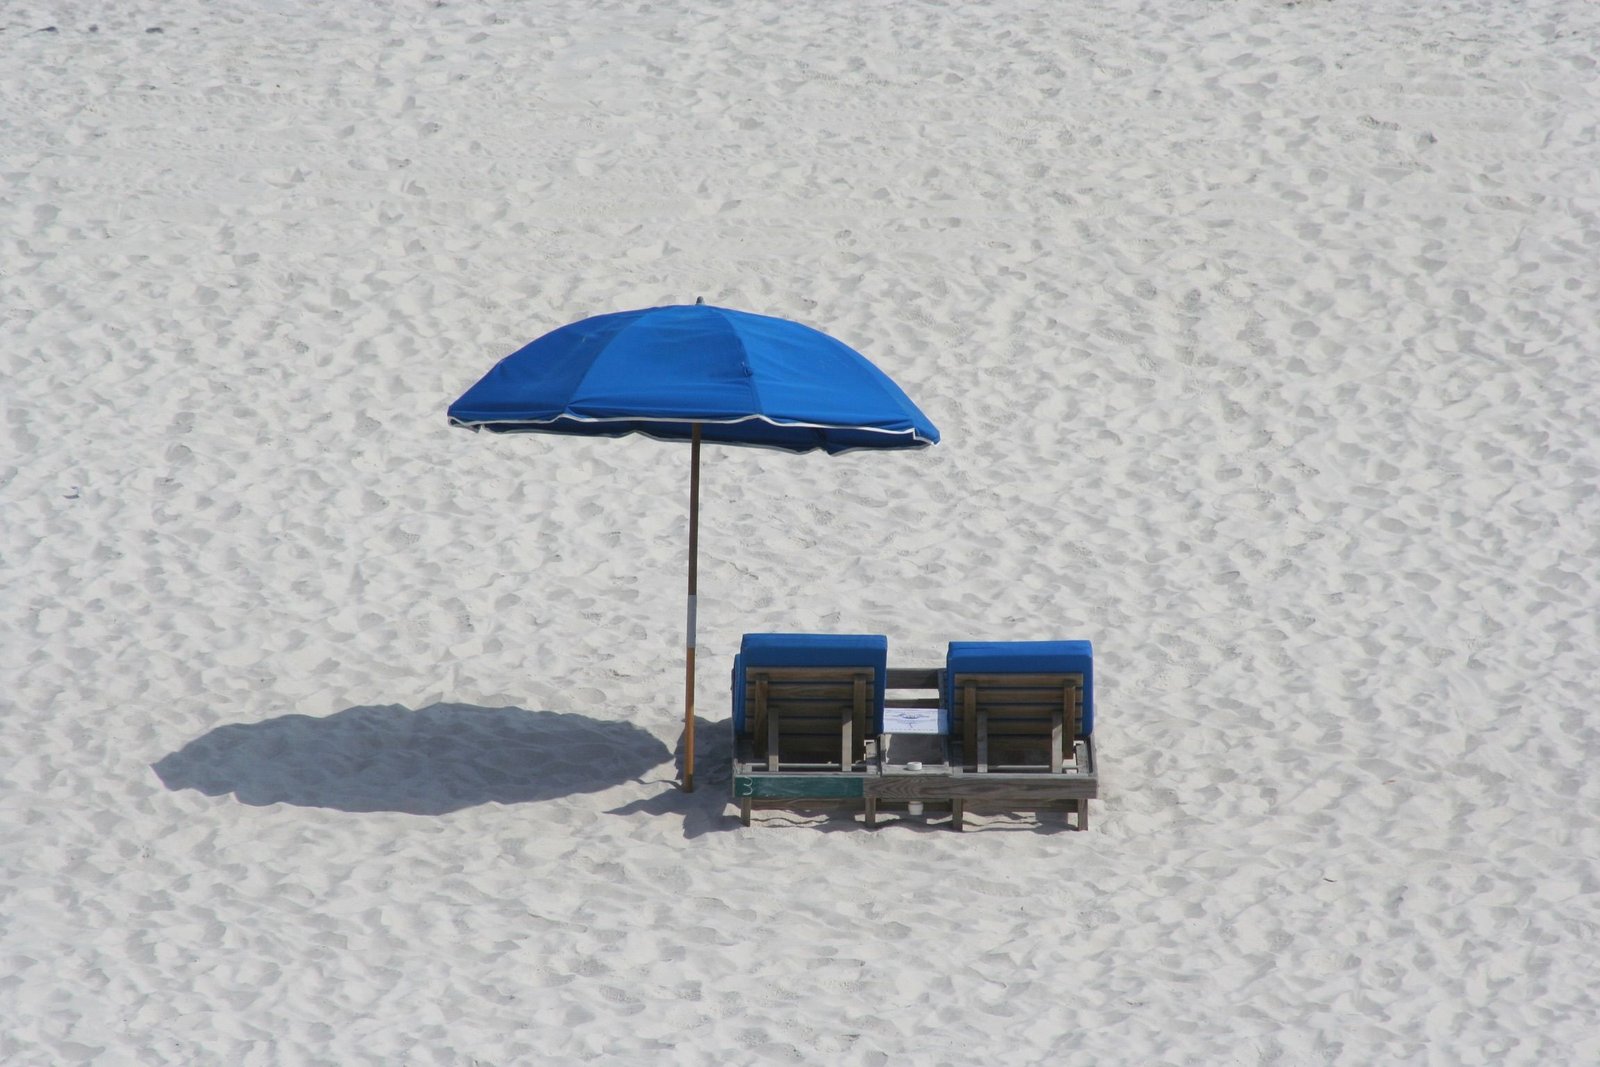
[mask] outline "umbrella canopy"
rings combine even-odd
[[[694,789],[694,661],[696,620],[700,446],[702,441],[801,452],[923,448],[938,442],[938,430],[889,377],[857,352],[825,334],[795,322],[701,304],[658,307],[597,316],[559,328],[506,357],[447,409],[450,425],[498,433],[551,433],[616,437],[636,433],[660,439],[691,441],[687,641],[685,652],[685,791]]]
[[[498,432],[538,432],[609,436],[638,433],[661,439],[691,440],[697,426],[706,442],[771,447],[792,451],[919,448],[938,442],[938,431],[891,379],[859,353],[823,333],[791,321],[705,305],[661,307],[602,315],[558,328],[505,358],[448,409],[452,425]]]

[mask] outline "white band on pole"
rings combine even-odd
[[[697,609],[697,596],[688,596],[687,601],[687,640],[686,647],[692,649],[696,647]]]

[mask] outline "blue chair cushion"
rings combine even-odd
[[[1066,641],[1013,642],[985,642],[973,641],[951,642],[948,649],[944,707],[941,711],[941,729],[948,734],[951,727],[950,716],[955,704],[953,681],[957,673],[1082,673],[1084,677],[1082,736],[1091,735],[1093,727],[1093,690],[1092,645],[1087,639]]]
[[[756,633],[744,635],[740,652],[735,658],[732,680],[733,722],[736,735],[747,734],[745,715],[745,670],[754,667],[873,667],[876,672],[876,688],[871,716],[873,734],[882,733],[887,669],[887,638],[882,635],[847,635]]]

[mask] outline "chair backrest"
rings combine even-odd
[[[1073,740],[1090,737],[1093,727],[1093,686],[1092,647],[1089,641],[1057,641],[1053,642],[951,642],[947,656],[945,697],[949,718],[947,733],[963,742],[963,763],[970,768],[1007,765],[1047,766],[1052,770],[1061,770],[1064,748],[1069,754]],[[979,731],[979,717],[986,723],[986,730]]]
[[[793,765],[849,770],[863,759],[866,738],[881,733],[887,673],[887,638],[881,635],[746,634],[735,662],[733,685],[735,732],[753,738],[753,756],[767,759],[772,770]]]
[[[872,668],[875,674],[868,710],[870,735],[882,733],[884,704],[887,679],[887,638],[882,635],[860,635],[754,633],[744,635],[740,652],[735,659],[732,690],[734,727],[737,734],[748,737],[751,728],[747,714],[749,691],[747,673],[750,668]]]
[[[863,761],[877,673],[873,667],[751,667],[746,669],[747,706],[755,756],[759,760],[764,752],[770,770],[806,769],[851,770]]]

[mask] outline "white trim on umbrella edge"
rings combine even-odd
[[[911,437],[923,447],[932,446],[936,442],[920,434],[915,427],[904,430],[894,430],[858,425],[784,421],[757,414],[728,419],[701,419],[678,417],[621,416],[615,417],[584,417],[564,413],[549,419],[461,419],[450,415],[449,420],[451,425],[475,431],[495,426],[517,426],[544,427],[566,422],[588,425],[600,425],[618,423],[668,423],[688,425],[736,425],[748,422],[761,422],[780,428],[831,430],[848,430],[894,437]],[[788,446],[755,442],[713,441],[707,443],[731,446],[765,448],[787,452],[810,451],[824,448],[820,445],[801,450]],[[631,431],[656,440],[674,441],[680,438],[660,437],[645,430]],[[869,445],[830,453],[837,455],[855,451],[872,450]],[[539,432],[536,428],[524,432]]]

